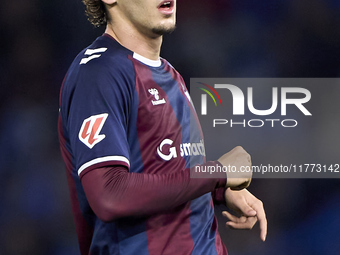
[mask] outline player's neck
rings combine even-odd
[[[138,30],[133,27],[129,26],[128,24],[124,25],[116,25],[108,24],[106,28],[105,32],[117,40],[121,45],[130,50],[142,56],[151,60],[158,60],[160,55],[160,51],[162,42],[162,36],[151,37],[139,32]]]

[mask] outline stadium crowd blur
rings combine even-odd
[[[78,52],[91,43],[94,38],[103,32],[103,28],[95,29],[87,22],[81,1],[5,0],[0,9],[0,82],[1,86],[0,103],[0,255],[43,254],[59,255],[70,254],[79,254],[70,205],[64,165],[60,155],[57,133],[58,99],[60,86],[68,67]],[[165,36],[162,54],[183,76],[188,86],[192,77],[340,77],[340,0],[232,0],[194,1],[178,0],[178,26],[174,34]],[[231,255],[266,254],[339,254],[340,246],[340,190],[339,179],[306,179],[272,180],[261,179],[253,181],[250,190],[264,202],[268,219],[268,240],[261,244],[257,228],[251,232],[226,230],[224,225],[225,219],[219,217],[221,235]],[[330,139],[327,135],[338,133],[340,124],[335,105],[334,110],[326,112],[322,119],[318,119],[320,126],[311,129],[312,138],[321,143]],[[305,150],[292,153],[291,157],[339,159],[340,147],[330,146],[328,150],[320,150],[312,146],[306,146]],[[257,151],[249,151],[255,163],[265,157],[279,157],[281,149],[259,142]],[[313,102],[314,106],[327,104],[331,96],[334,100],[340,93],[340,88],[324,95],[324,102]],[[218,156],[207,148],[208,160]],[[334,136],[332,140],[340,144],[340,137]],[[234,146],[226,144],[223,153]],[[234,136],[231,140],[237,145],[238,140]],[[321,85],[319,93],[325,93]]]

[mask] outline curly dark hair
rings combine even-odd
[[[104,3],[100,0],[82,0],[83,4],[86,6],[86,10],[85,12],[88,17],[88,19],[90,22],[90,23],[96,27],[100,27],[101,26],[106,25],[108,19],[107,16],[106,9]]]

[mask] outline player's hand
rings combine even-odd
[[[248,187],[251,181],[252,177],[252,171],[245,171],[245,169],[251,169],[251,156],[240,146],[238,146],[233,149],[219,158],[218,160],[221,164],[227,168],[227,180],[226,187],[230,187],[232,189],[236,190],[240,190]]]
[[[237,213],[241,215],[240,217],[235,216],[226,211],[222,212],[223,216],[227,217],[230,221],[225,224],[233,229],[252,229],[256,222],[259,221],[260,229],[260,237],[262,241],[265,241],[267,234],[267,221],[263,205],[264,204],[247,190],[245,189],[239,191],[235,191],[230,189],[226,189],[225,194],[226,201],[228,207]]]

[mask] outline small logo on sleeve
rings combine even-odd
[[[153,100],[151,101],[153,105],[156,105],[165,104],[166,102],[164,98],[162,99],[160,99],[159,92],[157,89],[153,88],[149,89],[148,88],[148,92],[152,95],[154,96],[155,100],[155,101]]]
[[[103,114],[95,115],[88,118],[84,120],[82,125],[78,136],[81,142],[82,142],[91,149],[98,143],[104,139],[106,135],[102,134],[99,134],[109,114],[105,113]]]

